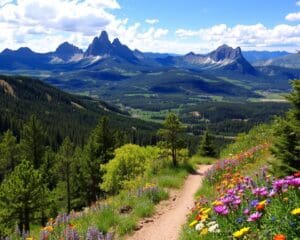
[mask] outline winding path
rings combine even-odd
[[[152,218],[141,220],[139,227],[140,229],[136,231],[130,236],[127,237],[126,240],[178,240],[181,228],[182,225],[186,223],[186,217],[190,210],[194,204],[194,195],[200,186],[203,178],[203,173],[211,166],[207,165],[201,165],[195,173],[188,176],[182,189],[175,191],[171,191],[169,200],[163,201],[156,207],[156,213]]]

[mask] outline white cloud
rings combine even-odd
[[[296,4],[298,6],[300,6],[300,1],[297,1]]]
[[[159,20],[157,19],[146,19],[145,22],[151,25],[153,25],[159,23]]]
[[[300,12],[296,12],[298,13],[291,13],[286,16],[285,19],[289,21],[299,21],[300,19]]]
[[[300,25],[293,26],[284,24],[278,25],[272,28],[266,28],[263,24],[259,23],[254,25],[237,25],[233,27],[229,27],[225,24],[216,25],[211,27],[197,30],[179,29],[175,32],[177,36],[184,40],[189,39],[196,42],[200,42],[205,43],[212,49],[220,45],[225,43],[232,46],[239,46],[245,49],[285,49],[296,50],[292,49],[300,45]]]
[[[102,30],[107,30],[111,40],[117,37],[125,44],[133,49],[137,48],[143,51],[186,53],[191,51],[198,52],[207,52],[225,43],[234,47],[239,46],[245,49],[272,50],[286,50],[293,51],[300,48],[300,25],[293,25],[283,24],[268,28],[260,23],[253,25],[238,25],[230,27],[225,24],[221,24],[206,28],[202,28],[197,30],[187,29],[179,29],[174,33],[165,28],[158,28],[154,24],[160,22],[156,19],[147,19],[145,20],[150,26],[138,22],[130,23],[128,19],[121,19],[116,17],[111,10],[122,8],[116,0],[53,0],[49,1],[33,0],[0,0],[0,27],[2,34],[0,34],[0,51],[5,48],[17,49],[22,46],[27,46],[36,51],[44,52],[49,51],[53,51],[61,42],[68,41],[76,45],[81,48],[85,49],[95,36],[99,35]]]

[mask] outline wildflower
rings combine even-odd
[[[268,200],[264,200],[260,202],[259,201],[259,205],[266,205],[267,201]]]
[[[208,226],[208,232],[214,233],[218,231],[219,229],[219,225],[217,224],[213,225],[212,224],[209,228]]]
[[[206,235],[208,232],[208,228],[203,228],[200,234],[201,235]]]
[[[217,200],[213,202],[212,205],[215,206],[224,205],[223,202]]]
[[[263,211],[265,208],[265,203],[261,204],[260,202],[256,207],[256,210],[259,211]]]
[[[214,209],[215,212],[220,215],[227,215],[229,212],[228,208],[225,206],[216,206]]]
[[[189,224],[189,227],[191,227],[195,226],[198,222],[199,221],[195,220]]]
[[[195,230],[198,231],[200,231],[206,226],[201,222],[199,223],[195,226]]]
[[[216,224],[218,223],[216,221],[212,221],[208,223],[207,226],[217,225]]]
[[[249,215],[250,214],[250,210],[248,208],[243,211],[243,212],[245,215]]]
[[[250,228],[251,227],[245,227],[233,233],[233,236],[236,238],[240,238],[247,234],[249,232]]]
[[[293,210],[291,212],[292,215],[300,215],[300,208],[297,208]]]
[[[276,234],[273,238],[273,240],[286,240],[286,236],[282,234]]]
[[[203,214],[208,214],[211,210],[211,208],[203,208],[199,211]]]
[[[253,207],[257,207],[255,206],[260,202],[257,200],[252,200],[250,204],[252,208]]]
[[[43,228],[43,230],[51,233],[53,231],[53,227],[51,226],[47,226]]]
[[[252,222],[256,221],[261,218],[262,214],[263,213],[256,212],[252,214],[251,214],[247,220],[248,222]]]
[[[300,172],[296,172],[298,173],[294,173],[294,177],[300,177]]]

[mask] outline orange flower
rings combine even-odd
[[[265,208],[265,204],[259,204],[256,206],[256,210],[259,211],[263,211]]]
[[[296,177],[300,177],[300,172],[296,172],[298,173],[294,173],[295,178]]]
[[[273,239],[274,240],[286,240],[286,239],[285,235],[281,234],[278,234],[274,236]]]

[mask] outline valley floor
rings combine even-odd
[[[211,165],[201,165],[195,173],[188,176],[182,189],[177,191],[173,191],[170,195],[169,200],[163,201],[157,206],[156,210],[156,214],[150,219],[145,219],[141,221],[137,231],[132,235],[127,237],[126,240],[175,240],[179,239],[180,234],[181,226],[186,223],[186,218],[191,209],[194,205],[194,195],[201,185],[201,182],[203,178],[203,173],[209,169]]]

